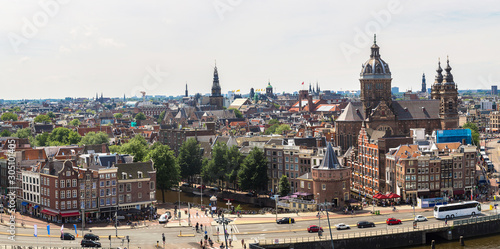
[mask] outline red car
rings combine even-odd
[[[386,221],[387,224],[389,225],[402,224],[402,221],[398,219],[392,218],[388,218]]]
[[[316,226],[317,225],[312,225],[308,227],[307,230],[309,233],[321,231],[322,233],[323,231],[322,227]]]

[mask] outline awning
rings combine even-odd
[[[34,208],[36,209],[40,206],[37,205],[35,205]]]
[[[80,212],[76,211],[70,211],[66,212],[61,212],[61,217],[66,217],[79,216],[80,214]]]
[[[41,211],[42,214],[46,214],[52,216],[56,216],[60,213],[56,212],[55,212],[45,209]]]
[[[23,201],[21,204],[23,206],[27,206],[28,204],[28,203]]]

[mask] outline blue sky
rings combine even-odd
[[[0,11],[0,81],[5,89],[0,95],[2,99],[84,97],[93,97],[97,91],[107,96],[131,96],[145,90],[148,95],[179,95],[184,93],[184,85],[188,83],[190,93],[208,93],[211,87],[214,61],[217,61],[222,92],[240,89],[243,94],[251,88],[265,88],[269,79],[278,92],[293,92],[302,88],[301,82],[310,83],[318,82],[323,90],[359,90],[359,74],[362,64],[368,59],[374,31],[381,55],[391,68],[394,86],[399,86],[401,90],[419,90],[422,72],[426,74],[429,86],[433,81],[439,56],[443,63],[449,54],[454,79],[460,89],[490,88],[491,84],[500,84],[499,40],[500,6],[494,0],[475,3],[468,1],[346,1],[337,4],[333,1],[259,0],[215,0],[171,1],[159,0],[125,1],[112,0],[106,1],[44,0],[46,8],[36,1],[17,0],[4,2]]]

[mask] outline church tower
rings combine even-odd
[[[185,96],[186,97],[188,97],[188,86],[186,82]]]
[[[441,129],[448,129],[457,128],[459,119],[458,114],[458,91],[451,72],[452,69],[449,64],[449,59],[447,59],[447,64],[440,89],[439,93],[440,99],[440,108],[439,115],[442,120],[441,123]]]
[[[221,88],[219,82],[219,78],[217,69],[216,64],[214,68],[213,84],[211,89],[210,104],[212,109],[219,110],[223,109],[223,97],[221,93]]]
[[[423,72],[422,79],[422,87],[421,91],[422,93],[426,93],[427,92],[426,89],[426,82],[425,75]]]
[[[381,101],[385,102],[386,105],[390,107],[392,103],[391,84],[392,79],[390,70],[388,65],[385,61],[381,59],[379,52],[379,47],[376,43],[376,36],[374,36],[374,43],[371,48],[371,54],[369,59],[362,65],[362,69],[360,75],[361,93],[360,98],[367,116],[369,116],[372,109],[376,108]]]

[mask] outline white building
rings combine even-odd
[[[23,203],[21,203],[22,207],[22,212],[29,214],[38,215],[40,211],[39,205],[40,203],[40,175],[37,171],[33,171],[24,170],[21,172],[22,176]]]

